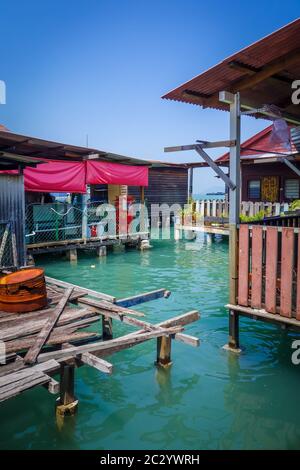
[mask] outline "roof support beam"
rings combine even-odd
[[[262,71],[264,69],[260,68],[258,69],[237,61],[233,61],[229,63],[229,67],[235,70],[237,70],[250,76],[253,76]],[[270,78],[271,79],[285,83],[290,85],[293,81],[291,79],[277,74],[273,74]]]
[[[231,190],[235,190],[236,186],[233,182],[223,171],[214,161],[203,149],[201,145],[196,145],[195,148],[196,151],[204,160],[224,182],[226,186],[228,186]]]
[[[243,114],[259,114],[274,118],[278,118],[278,115],[276,115],[270,111],[267,110],[262,107],[258,108],[257,104],[247,103],[243,100],[240,105],[240,108],[250,112],[242,113]],[[286,113],[283,109],[278,108],[280,112],[281,116],[280,117],[286,121],[296,125],[300,125],[300,117],[291,115],[290,113]],[[232,104],[234,100],[234,94],[228,91],[220,91],[219,94],[219,101],[228,104]]]
[[[197,144],[186,145],[170,147],[166,147],[164,148],[164,152],[170,152],[183,151],[194,150],[197,145],[201,145],[201,148],[212,148],[227,147],[231,147],[235,145],[235,141],[233,140],[229,140],[210,142],[201,140],[197,140]]]
[[[240,80],[232,86],[231,91],[234,92],[239,92],[248,89],[269,78],[294,64],[299,61],[300,55],[300,50],[298,47],[296,50],[292,51],[280,58],[273,61],[264,67],[263,66],[262,70],[249,77]]]
[[[300,170],[288,159],[283,157],[282,159],[281,157],[281,162],[285,163],[286,165],[300,177]]]
[[[235,185],[232,181],[223,171],[220,167],[203,149],[205,148],[226,147],[224,146],[230,147],[234,147],[236,144],[236,140],[232,139],[228,141],[206,142],[208,141],[196,141],[200,143],[188,145],[179,146],[173,147],[167,147],[163,150],[166,152],[172,152],[181,151],[194,150],[201,156],[208,166],[210,166],[213,170],[224,182],[226,186],[233,190],[237,187]]]

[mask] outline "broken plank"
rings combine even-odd
[[[86,352],[81,355],[80,360],[85,364],[95,368],[100,371],[107,374],[112,374],[113,366],[112,364],[100,358],[95,355],[88,352]]]
[[[21,381],[17,385],[11,384],[5,387],[0,389],[0,402],[1,402],[18,395],[26,390],[30,389],[39,385],[42,385],[48,382],[50,378],[46,374],[40,373],[36,373],[29,377],[27,377]]]
[[[146,302],[148,302],[162,297],[167,298],[170,296],[171,292],[167,290],[162,288],[163,289],[159,289],[142,294],[137,295],[117,300],[115,303],[115,305],[121,306],[126,308]]]
[[[38,334],[35,339],[35,343],[29,349],[25,356],[24,361],[27,364],[34,364],[43,346],[46,342],[50,334],[58,320],[64,309],[73,291],[73,287],[69,287],[66,291],[64,295],[57,305],[52,315],[50,316],[40,332]]]
[[[66,342],[71,342],[89,338],[91,338],[97,335],[97,333],[91,332],[70,332],[70,330],[66,330],[65,333],[56,333],[54,328],[53,332],[48,339],[46,343],[47,345],[51,345],[62,344]],[[35,341],[35,336],[26,337],[21,339],[10,341],[6,343],[6,348],[7,352],[17,352],[23,350],[29,349],[33,345]]]
[[[45,276],[46,281],[47,283],[56,285],[61,287],[68,288],[73,287],[78,293],[81,292],[92,296],[101,299],[106,300],[110,302],[115,302],[116,298],[110,295],[95,291],[95,290],[90,289],[86,288],[63,281],[59,280],[58,280],[48,276]]]
[[[129,348],[133,346],[137,343],[142,341],[146,341],[151,339],[166,335],[172,335],[177,333],[183,329],[180,327],[174,327],[176,328],[162,329],[148,332],[143,334],[132,336],[129,338],[122,338],[122,337],[110,340],[93,343],[76,347],[63,349],[64,350],[53,351],[45,353],[40,354],[37,359],[39,363],[45,361],[52,359],[60,360],[73,357],[86,352],[99,352],[106,351],[117,346],[121,345],[125,345]]]
[[[115,304],[110,304],[110,303],[84,297],[79,299],[78,304],[82,304],[97,308],[99,310],[97,311],[102,310],[105,316],[107,311],[115,313],[119,315],[119,316],[126,315],[133,315],[139,317],[144,317],[145,315],[144,313],[127,308],[122,307]]]
[[[3,329],[0,329],[0,338],[2,341],[6,341],[21,337],[27,336],[38,332],[41,330],[48,318],[37,319],[27,322],[25,318],[23,322],[19,322],[17,326]],[[85,309],[71,309],[71,311],[67,313],[64,311],[58,321],[57,326],[70,325],[79,320],[90,317],[94,316],[95,312],[92,308],[87,308]]]
[[[60,386],[59,382],[51,377],[48,376],[49,380],[47,384],[46,382],[43,386],[47,389],[50,394],[58,394],[60,390]]]

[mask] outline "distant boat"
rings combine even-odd
[[[208,196],[211,195],[225,195],[225,193],[223,192],[209,192],[205,194]]]

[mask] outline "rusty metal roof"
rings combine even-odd
[[[245,157],[266,158],[271,158],[275,155],[292,155],[299,152],[298,151],[292,137],[291,148],[289,152],[282,143],[272,143],[270,139],[272,129],[272,125],[271,125],[256,134],[252,136],[241,144],[241,153],[240,151],[241,158]],[[228,151],[214,161],[220,163],[224,163],[229,162],[229,152]],[[291,134],[293,135],[293,130],[291,130]]]
[[[4,152],[27,157],[36,157],[40,159],[72,160],[79,161],[92,155],[98,155],[100,160],[132,165],[149,165],[149,163],[145,160],[135,158],[112,153],[97,149],[77,146],[58,142],[50,141],[34,137],[14,133],[1,126],[0,129],[0,153]]]
[[[300,117],[300,105],[293,105],[291,101],[291,83],[296,79],[300,79],[300,17],[294,21],[225,59],[216,65],[164,95],[163,98],[178,101],[224,110],[228,110],[228,105],[219,101],[219,91],[240,91],[241,97],[241,102],[256,108],[264,104],[273,104],[296,116]],[[253,77],[258,73],[266,70],[272,68],[275,72],[252,86],[245,88],[245,79]],[[243,82],[243,88],[239,88]]]

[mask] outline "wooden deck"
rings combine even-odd
[[[229,229],[225,226],[202,225],[201,226],[193,225],[192,225],[176,225],[174,230],[183,231],[190,231],[210,234],[214,234],[226,236],[229,236]]]
[[[170,294],[165,288],[118,300],[113,296],[47,277],[48,306],[41,310],[24,314],[11,314],[0,311],[0,339],[5,347],[5,357],[0,358],[5,364],[0,365],[0,401],[4,401],[42,384],[50,393],[59,394],[57,405],[57,413],[63,416],[74,412],[78,403],[74,393],[74,375],[76,368],[85,365],[93,367],[105,374],[111,374],[114,366],[103,358],[117,352],[153,338],[157,339],[157,366],[166,366],[171,365],[171,340],[173,339],[195,347],[199,346],[199,339],[183,333],[183,326],[199,319],[198,311],[188,312],[157,324],[153,324],[144,320],[144,313],[130,308],[139,304],[160,298],[168,298]],[[139,329],[117,338],[113,338],[113,330],[112,319]],[[92,324],[99,325],[99,332],[83,330]],[[59,380],[52,378],[57,373],[61,374]]]

